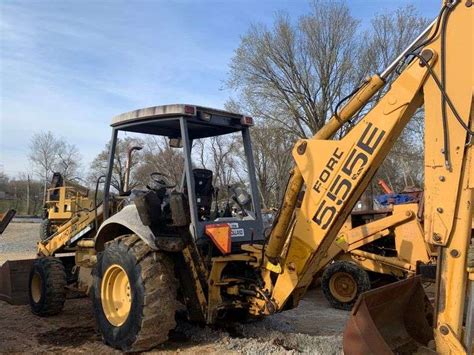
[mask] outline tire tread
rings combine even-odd
[[[132,256],[135,261],[135,270],[139,271],[143,289],[143,303],[137,314],[129,314],[140,321],[135,337],[131,336],[130,341],[113,343],[111,340],[103,339],[110,345],[123,351],[139,352],[147,350],[164,342],[168,339],[168,333],[176,326],[175,315],[177,308],[176,294],[177,290],[177,281],[174,275],[173,261],[166,255],[161,252],[152,250],[145,242],[136,235],[128,234],[114,239],[106,243],[106,248],[100,257],[98,263],[102,262],[103,253],[116,254],[119,258]],[[98,278],[100,275],[95,271],[93,276]],[[94,302],[100,303],[100,298]],[[94,282],[96,288],[99,284]]]
[[[45,279],[43,279],[45,286],[44,301],[41,308],[36,307],[32,299],[30,301],[31,308],[33,313],[40,316],[49,316],[58,314],[62,311],[66,298],[66,288],[67,284],[65,267],[60,260],[54,257],[41,257],[34,261],[32,272],[34,272],[36,267],[40,268],[44,271]]]
[[[350,311],[357,300],[359,295],[364,292],[370,290],[371,285],[368,273],[352,262],[348,261],[335,261],[326,268],[322,276],[321,283],[321,287],[325,297],[333,308]],[[353,300],[346,302],[342,302],[336,299],[331,292],[329,285],[331,277],[338,272],[345,272],[351,274],[356,281],[357,285],[357,292]]]

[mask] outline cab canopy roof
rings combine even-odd
[[[165,136],[178,139],[181,135],[180,126],[180,117],[184,120],[188,128],[189,139],[194,139],[215,136],[240,131],[253,124],[253,120],[249,117],[243,115],[222,110],[192,105],[182,104],[175,104],[171,105],[166,105],[150,107],[128,112],[114,117],[111,124],[113,128],[124,131]]]

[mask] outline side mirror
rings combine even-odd
[[[182,139],[180,138],[169,138],[169,146],[172,148],[182,148]]]

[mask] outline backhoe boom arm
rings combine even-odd
[[[436,314],[434,329],[437,351],[444,353],[452,353],[470,346],[462,343],[463,315],[468,279],[473,280],[472,268],[466,267],[471,238],[474,175],[472,139],[473,119],[473,54],[472,7],[463,2],[446,1],[439,17],[417,40],[397,59],[408,63],[386,93],[348,134],[340,140],[328,139],[384,85],[384,79],[376,75],[354,95],[338,116],[334,117],[312,138],[298,141],[292,153],[296,163],[289,183],[280,214],[265,249],[266,263],[262,274],[268,299],[254,301],[259,312],[268,313],[296,306],[317,272],[323,265],[322,261],[344,222],[405,127],[417,110],[424,105],[425,115],[425,202],[424,229],[425,241],[439,247]],[[307,186],[300,207],[296,208],[297,197],[303,185]],[[272,307],[266,307],[269,299]]]

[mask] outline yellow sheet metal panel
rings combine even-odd
[[[418,204],[405,204],[394,206],[394,214],[405,215],[410,214],[414,217],[407,223],[402,223],[397,225],[394,230],[395,234],[395,244],[399,259],[409,263],[415,268],[418,261],[428,263],[430,259],[429,247],[425,243],[423,229],[416,216],[417,216]]]
[[[313,139],[300,141],[293,150],[293,156],[307,186],[301,207],[296,213],[296,222],[285,263],[294,263],[300,279],[297,287],[303,287],[311,282],[313,274],[320,269],[321,261],[336,237],[347,216],[404,127],[415,111],[421,104],[421,86],[427,74],[426,68],[420,66],[417,62],[413,62],[396,80],[389,91],[358,125],[339,141],[329,141]],[[306,250],[303,256],[301,248],[304,244]]]
[[[271,233],[266,250],[266,255],[272,262],[276,262],[279,257],[286,242],[290,225],[295,209],[297,199],[303,185],[303,177],[298,165],[292,171],[287,187],[278,219]],[[325,126],[314,135],[311,139],[328,139],[332,137],[342,125],[346,122],[361,108],[362,108],[385,83],[377,74],[370,78],[348,102],[341,110],[338,115],[334,115]],[[306,145],[306,140],[296,144],[296,149],[305,149]]]

